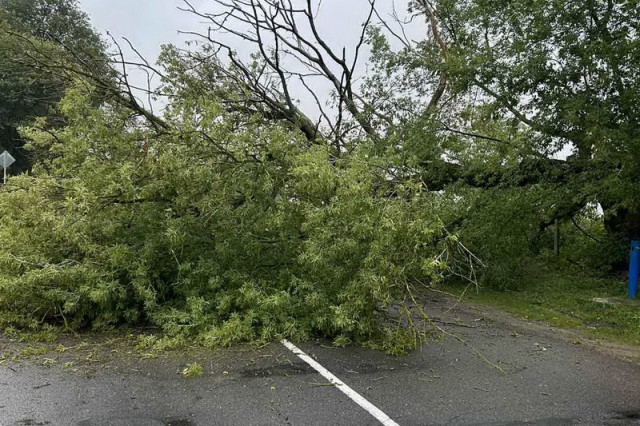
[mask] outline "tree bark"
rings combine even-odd
[[[627,208],[621,207],[614,208],[613,203],[601,202],[604,213],[604,221],[605,229],[609,235],[616,236],[627,241],[640,239],[640,211],[633,211]]]

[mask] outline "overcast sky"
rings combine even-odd
[[[155,59],[159,52],[161,44],[169,43],[180,44],[186,38],[178,36],[178,30],[191,30],[199,26],[198,19],[192,15],[178,10],[177,7],[181,2],[177,0],[80,0],[80,6],[89,15],[94,26],[101,33],[108,31],[117,39],[127,37],[148,58]],[[207,0],[195,0],[194,5],[206,4]]]
[[[182,0],[80,0],[80,6],[90,17],[95,28],[103,34],[109,31],[112,36],[122,44],[122,37],[128,38],[150,62],[155,62],[162,44],[170,43],[180,45],[195,37],[178,33],[181,31],[195,31],[207,29],[207,25],[201,18],[187,12],[179,11],[178,6],[185,6]],[[349,54],[357,43],[361,28],[360,24],[364,21],[368,12],[368,0],[323,0],[318,20],[318,28],[327,42],[339,52],[345,46]],[[312,114],[311,109],[316,110],[313,98],[298,87],[293,96],[301,100],[303,109]],[[199,12],[214,12],[215,2],[211,0],[191,0],[190,2]],[[251,46],[236,40],[227,40],[243,57],[253,52],[256,46]],[[378,2],[381,15],[386,16],[392,12],[394,1],[382,0]],[[328,88],[317,82],[317,93],[322,100],[328,96]],[[399,12],[405,12],[407,0],[395,0],[395,6]],[[134,74],[133,79],[136,85],[145,85],[146,81],[142,74],[138,75]],[[131,59],[133,54],[129,52]]]
[[[202,19],[189,13],[178,10],[179,6],[185,7],[182,0],[79,0],[80,6],[90,17],[95,28],[102,33],[109,31],[117,38],[127,36],[141,51],[150,56],[156,56],[159,51],[159,46],[164,43],[181,44],[187,37],[178,35],[178,31],[192,31],[203,28]],[[368,11],[368,0],[323,0],[319,21],[320,30],[334,47],[350,46],[357,36],[360,29],[359,25],[364,19]],[[198,11],[211,12],[215,3],[210,0],[189,0]],[[378,8],[383,16],[391,11],[393,2],[386,0],[378,1]],[[407,0],[395,0],[396,7],[401,13],[406,9]]]

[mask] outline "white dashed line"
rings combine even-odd
[[[369,413],[385,426],[400,426],[383,412],[343,382],[304,352],[287,340],[286,339],[281,341],[284,346],[308,364],[336,387]]]

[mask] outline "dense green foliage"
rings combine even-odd
[[[445,257],[456,240],[445,232],[437,214],[436,199],[410,182],[397,188],[400,198],[371,195],[389,160],[364,144],[347,159],[330,166],[326,147],[301,145],[298,136],[280,127],[252,123],[250,117],[239,127],[215,100],[194,104],[187,98],[173,104],[166,117],[179,125],[174,132],[159,137],[130,118],[130,112],[116,106],[96,108],[90,104],[91,96],[79,88],[68,93],[60,108],[69,124],[53,138],[49,132],[31,131],[33,145],[56,154],[56,158],[40,166],[33,176],[14,177],[2,193],[0,234],[6,242],[0,257],[0,303],[5,313],[3,321],[31,327],[44,320],[66,322],[68,326],[117,324],[123,322],[151,321],[173,335],[200,335],[209,344],[228,344],[234,341],[324,335],[344,341],[385,341],[414,346],[419,336],[412,330],[384,336],[384,321],[392,321],[390,308],[419,282],[436,284],[447,268]]]
[[[77,0],[0,0],[0,16],[11,25],[13,30],[38,39],[58,42],[81,56],[88,56],[101,54],[105,47],[100,37],[93,29],[89,23],[89,17],[79,9]]]
[[[634,0],[618,2],[587,1],[582,3],[550,0],[497,2],[444,0],[439,2],[441,16],[447,16],[445,28],[452,44],[451,77],[460,90],[476,89],[483,94],[494,118],[503,117],[528,126],[530,152],[546,157],[569,144],[574,154],[570,159],[576,170],[554,176],[546,184],[561,183],[572,188],[569,209],[556,214],[561,219],[568,220],[589,203],[600,203],[608,232],[625,241],[640,236],[640,199],[637,192],[640,179],[640,113],[637,107],[640,96],[640,42],[638,31],[640,24],[639,3]]]
[[[366,38],[371,47],[370,72],[354,92],[348,69],[334,82],[340,119],[324,130],[301,112],[288,91],[287,80],[303,76],[280,69],[279,52],[264,49],[245,66],[231,51],[222,59],[223,46],[211,40],[192,52],[166,46],[158,62],[163,83],[158,93],[168,100],[163,116],[155,116],[136,100],[130,87],[118,85],[115,70],[96,72],[104,47],[72,0],[58,0],[0,1],[0,79],[7,95],[0,104],[0,126],[20,132],[38,158],[30,173],[14,177],[0,190],[0,324],[36,328],[44,323],[76,328],[152,323],[177,339],[195,335],[206,345],[228,345],[235,342],[325,336],[340,344],[362,342],[397,353],[413,348],[424,337],[415,320],[422,318],[420,293],[453,278],[475,282],[502,289],[520,288],[533,267],[550,262],[553,224],[561,226],[563,261],[604,273],[624,259],[624,246],[637,232],[640,140],[638,136],[638,16],[633,2],[566,7],[554,0],[501,2],[467,1],[410,2],[414,11],[425,16],[432,38],[393,49],[383,28],[371,27]],[[550,157],[567,145],[575,150],[567,162]],[[313,64],[315,51],[309,46],[300,54]],[[318,58],[317,67],[332,80],[332,71]]]
[[[557,218],[562,228],[562,255],[577,263],[601,271],[624,267],[629,239],[640,236],[640,207],[638,195],[640,142],[638,104],[640,97],[638,74],[640,68],[639,9],[638,1],[570,3],[555,0],[488,2],[480,0],[432,2],[419,0],[411,2],[414,13],[430,14],[441,23],[439,36],[447,48],[444,60],[437,42],[430,38],[394,51],[381,30],[371,31],[376,73],[370,78],[373,94],[385,100],[383,107],[398,111],[406,122],[400,136],[416,158],[426,185],[462,200],[446,219],[469,248],[487,263],[482,282],[499,288],[517,287],[528,264],[552,249],[552,227]],[[445,75],[450,97],[445,106],[430,111],[424,91],[436,84],[439,76]],[[550,158],[561,151],[572,151],[567,161]]]
[[[106,73],[107,68],[104,43],[90,25],[86,14],[80,11],[75,0],[0,0],[0,7],[0,109],[0,147],[8,150],[18,161],[8,172],[17,173],[27,170],[31,166],[35,152],[28,153],[24,149],[24,141],[16,128],[29,123],[37,117],[49,116],[48,127],[60,125],[59,117],[52,117],[52,110],[64,94],[67,84],[60,68],[47,68],[42,66],[40,59],[54,57],[72,67],[76,61],[91,61],[96,72]]]

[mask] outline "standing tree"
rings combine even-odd
[[[640,27],[640,5],[637,0],[571,2],[552,0],[486,2],[479,0],[455,1],[441,0],[436,2],[446,36],[456,46],[450,66],[458,87],[479,94],[480,103],[491,111],[492,118],[510,120],[529,132],[530,142],[529,149],[546,157],[568,146],[574,152],[565,164],[549,161],[539,167],[545,181],[572,186],[573,207],[558,211],[556,217],[570,220],[587,202],[599,203],[604,211],[606,229],[611,234],[631,238],[640,236],[640,198],[637,191],[640,178],[640,115],[638,104],[640,97],[640,47],[638,31]]]
[[[63,95],[68,83],[53,69],[47,69],[34,58],[42,51],[53,57],[64,57],[67,62],[91,60],[95,64],[95,58],[101,58],[102,68],[105,68],[105,45],[98,34],[91,27],[87,15],[80,11],[75,0],[0,0],[0,89],[2,93],[0,100],[0,145],[11,152],[19,161],[11,170],[21,172],[29,169],[32,163],[30,156],[24,149],[24,141],[18,130],[19,126],[30,122],[35,118],[49,115],[51,107],[57,104]]]

